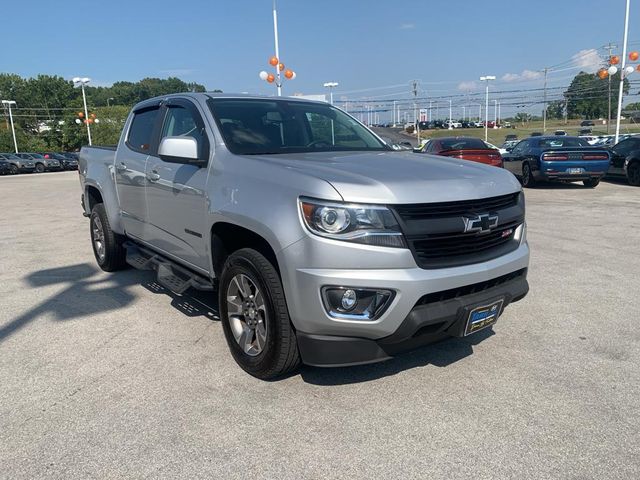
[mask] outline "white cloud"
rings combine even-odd
[[[464,81],[460,83],[459,83],[457,87],[458,90],[463,91],[475,90],[477,87],[477,83],[474,81]]]
[[[500,78],[504,82],[509,82],[526,81],[538,79],[542,76],[542,72],[525,69],[520,73],[507,73]]]
[[[599,69],[602,64],[604,60],[600,55],[596,49],[586,49],[580,51],[571,57],[572,63],[575,67],[579,68],[588,73],[595,73]]]
[[[404,30],[413,29],[415,28],[415,24],[413,23],[405,23],[400,25],[400,29]]]

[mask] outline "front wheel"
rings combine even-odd
[[[35,169],[36,172],[38,173],[42,173],[45,171],[45,167],[44,164],[40,163],[37,163]]]
[[[19,172],[19,170],[17,166],[13,164],[11,164],[9,168],[9,173],[13,175],[18,174]]]
[[[530,165],[527,163],[523,165],[522,174],[522,183],[525,188],[531,188],[535,187],[535,183],[536,183],[532,173]]]
[[[98,264],[102,270],[109,272],[125,269],[127,265],[126,262],[126,251],[122,244],[122,238],[112,230],[103,203],[98,203],[93,208],[90,217],[90,230],[92,245],[95,257]]]
[[[218,293],[220,314],[226,340],[233,357],[240,367],[248,373],[260,379],[269,379],[283,375],[297,368],[300,363],[296,335],[290,320],[283,289],[278,273],[270,261],[256,250],[246,248],[234,252],[226,261],[222,271]]]
[[[635,186],[640,186],[640,162],[635,162],[628,165],[627,170],[627,178],[630,185]]]

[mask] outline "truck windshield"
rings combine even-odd
[[[208,103],[228,149],[234,154],[273,154],[315,152],[354,151],[383,151],[391,149],[367,129],[345,113],[327,104],[296,101],[261,99],[212,99]]]

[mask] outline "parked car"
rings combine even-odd
[[[443,137],[429,140],[422,148],[419,152],[434,155],[456,158],[482,163],[493,166],[502,167],[502,159],[498,149],[494,147],[490,147],[480,139],[471,137]]]
[[[558,181],[569,182],[582,181],[585,186],[592,188],[596,187],[609,168],[610,155],[607,149],[597,149],[591,146],[584,140],[578,137],[566,136],[543,136],[539,137],[530,137],[521,141],[508,153],[503,156],[505,168],[517,176],[521,177],[523,185],[528,188],[534,187],[539,181]]]
[[[580,124],[581,127],[590,127],[595,126],[595,123],[593,121],[589,120],[583,120]]]
[[[504,170],[453,158],[431,157],[427,162],[413,154],[394,152],[358,121],[327,103],[284,97],[273,98],[219,94],[194,93],[169,95],[144,101],[133,108],[116,149],[82,147],[79,172],[83,204],[96,261],[104,271],[115,271],[129,265],[156,270],[160,284],[179,294],[190,286],[213,292],[213,282],[217,283],[220,322],[232,355],[242,369],[259,378],[271,378],[294,370],[300,362],[327,367],[383,361],[401,352],[450,335],[465,336],[492,325],[506,305],[526,296],[529,251],[525,236],[525,205],[521,187],[513,176]],[[139,176],[143,183],[130,182]]]
[[[4,175],[11,174],[12,172],[12,164],[8,161],[4,159],[0,158],[0,175]]]
[[[63,170],[59,160],[49,158],[45,158],[44,154],[36,153],[18,153],[17,156],[26,160],[32,160],[35,165],[35,172],[40,173],[47,171],[56,171]]]
[[[48,152],[43,154],[46,159],[51,159],[58,160],[63,170],[77,170],[78,164],[77,160],[70,157],[63,153]]]
[[[556,130],[554,133],[555,136],[562,136],[567,135],[566,131],[562,130]]]
[[[578,131],[578,135],[580,136],[587,135],[591,135],[592,133],[592,129],[590,128],[580,128]]]
[[[510,141],[516,141],[518,138],[517,134],[507,134],[505,137],[505,142]]]
[[[506,140],[503,144],[501,148],[505,150],[507,152],[511,151],[511,150],[519,141],[516,139],[512,140]]]
[[[640,137],[635,136],[631,136],[619,142],[614,146],[610,148],[611,156],[611,165],[607,174],[613,177],[626,177],[630,185],[636,186],[640,186]]]
[[[35,162],[31,160],[27,160],[23,159],[16,155],[11,153],[1,153],[0,158],[1,158],[7,161],[11,164],[10,171],[11,174],[26,173],[30,173],[35,171]]]
[[[542,132],[532,132],[530,135],[530,137],[538,137],[543,136]]]

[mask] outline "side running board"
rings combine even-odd
[[[213,284],[208,279],[189,270],[179,265],[167,258],[132,242],[125,242],[123,246],[126,250],[126,262],[134,268],[142,270],[153,270],[157,272],[157,280],[160,285],[177,294],[181,294],[191,287],[198,290],[211,291],[214,289]]]

